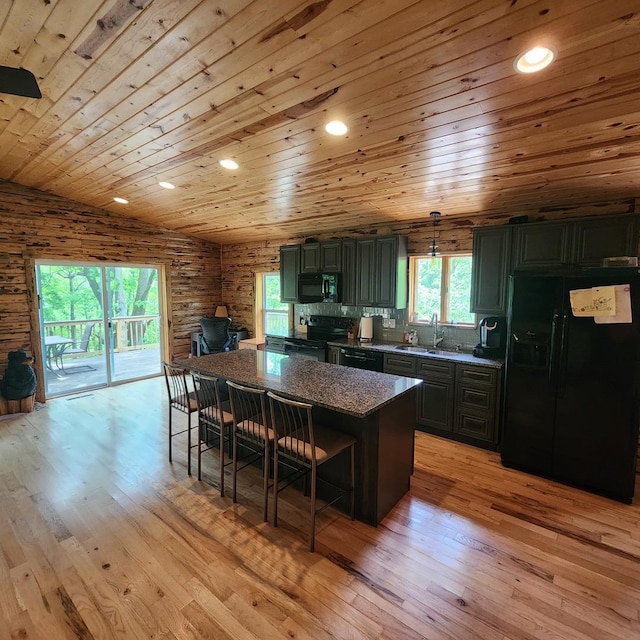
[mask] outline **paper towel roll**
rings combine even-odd
[[[373,338],[373,317],[362,317],[360,321],[359,330],[358,336],[361,341],[371,341]]]

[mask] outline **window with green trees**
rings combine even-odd
[[[475,315],[470,310],[471,270],[472,260],[470,253],[444,256],[411,256],[410,261],[411,272],[410,287],[410,318],[416,322],[429,322],[435,312],[441,322],[453,324],[471,325],[475,324]]]
[[[280,302],[280,277],[279,273],[263,273],[263,295],[264,333],[279,333],[287,330],[289,322],[289,304]]]

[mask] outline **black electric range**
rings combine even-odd
[[[350,330],[353,325],[353,319],[345,317],[311,315],[308,320],[306,334],[299,332],[294,332],[284,337],[284,351],[287,355],[314,359],[320,361],[326,361],[326,347],[328,341],[346,341]]]

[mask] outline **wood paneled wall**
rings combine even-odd
[[[298,236],[276,241],[268,240],[241,244],[223,245],[222,250],[223,278],[222,285],[223,298],[236,325],[244,325],[254,334],[254,285],[256,272],[274,272],[279,270],[279,245],[302,243],[307,236]],[[470,252],[472,247],[472,228],[480,226],[506,224],[511,217],[518,215],[514,210],[497,215],[459,216],[442,216],[437,223],[436,238],[440,252]],[[371,235],[406,235],[409,240],[409,253],[414,255],[429,253],[434,233],[433,223],[425,213],[425,219],[406,223],[391,223],[387,225],[365,225],[347,232],[336,234],[320,233],[312,236],[319,241]],[[635,199],[623,199],[605,203],[585,206],[565,207],[543,206],[534,214],[528,212],[529,222],[637,212]]]
[[[170,321],[169,343],[171,352],[167,357],[186,357],[190,349],[190,332],[199,328],[198,320],[203,315],[211,315],[221,300],[221,259],[219,246],[172,231],[166,230],[7,181],[0,181],[0,367],[4,372],[9,351],[21,348],[33,352],[31,291],[28,284],[31,280],[27,266],[31,260],[45,259],[50,260],[165,265],[169,285],[168,298]]]

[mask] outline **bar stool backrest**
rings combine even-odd
[[[228,382],[230,406],[234,421],[235,429],[240,425],[244,438],[261,444],[265,437],[265,430],[269,425],[267,411],[266,390],[246,386],[231,382]]]
[[[189,393],[186,378],[186,373],[184,369],[165,362],[163,362],[163,367],[170,406],[186,413],[195,411],[195,407],[192,401],[193,397]]]
[[[284,398],[268,391],[273,426],[276,433],[276,440],[279,447],[280,455],[284,455],[301,465],[309,467],[316,464],[316,452],[312,416],[312,405]]]
[[[219,427],[222,416],[218,378],[202,374],[197,374],[193,373],[192,375],[198,408],[198,415],[201,425],[207,425]]]

